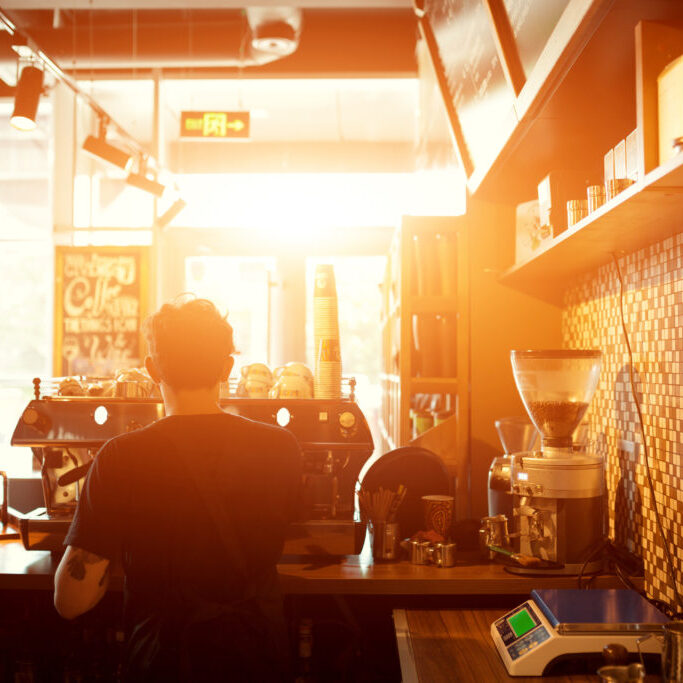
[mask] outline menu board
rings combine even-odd
[[[525,74],[528,78],[537,62],[540,55],[562,14],[569,3],[569,0],[507,0],[503,0],[514,36],[516,45]]]
[[[514,104],[514,94],[507,82],[497,53],[492,26],[482,0],[425,0],[425,10],[437,44],[440,60],[469,154],[476,168],[498,152],[503,131],[515,123]]]
[[[119,369],[140,366],[143,360],[144,348],[141,336],[141,323],[147,312],[149,269],[149,247],[61,247],[56,247],[55,290],[55,345],[54,372],[56,376],[74,375],[111,376]]]

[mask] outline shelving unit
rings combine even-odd
[[[419,394],[437,394],[443,397],[442,403],[450,403],[455,417],[457,452],[450,454],[447,464],[455,475],[464,460],[468,438],[468,416],[467,375],[469,367],[468,316],[468,278],[466,218],[405,217],[401,229],[396,232],[388,257],[383,288],[383,319],[384,373],[381,378],[383,387],[383,407],[380,426],[385,452],[408,444],[412,438],[411,407]],[[420,343],[419,334],[427,328],[423,318],[430,322],[436,336],[429,335]]]
[[[681,228],[681,217],[683,213],[683,154],[680,154],[652,172],[578,223],[548,242],[529,259],[508,269],[501,277],[502,283],[559,306],[563,303],[564,293],[578,275],[610,262],[612,253],[630,252],[675,235]]]
[[[557,305],[562,306],[566,288],[575,282],[576,277],[609,262],[615,253],[632,252],[680,233],[683,208],[683,153],[679,154],[658,166],[658,137],[657,76],[670,60],[683,53],[683,28],[644,21],[637,24],[631,42],[634,52],[634,67],[629,91],[632,95],[631,103],[637,123],[639,180],[631,186],[584,219],[548,242],[528,259],[509,268],[501,277],[502,283]],[[683,5],[672,18],[683,19]],[[598,157],[598,150],[593,150],[593,155]]]

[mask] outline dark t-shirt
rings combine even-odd
[[[280,600],[275,566],[282,552],[286,524],[294,519],[301,476],[301,456],[297,441],[287,430],[227,414],[168,416],[145,428],[113,438],[103,446],[86,478],[78,507],[65,543],[122,563],[125,575],[125,620],[128,637],[129,680],[156,680],[178,671],[177,657],[185,621],[197,605],[208,607],[249,603],[249,611],[255,603],[270,624],[274,643],[282,623]],[[141,663],[152,668],[136,675]],[[261,645],[268,650],[268,638]]]

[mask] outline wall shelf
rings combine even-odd
[[[586,218],[551,240],[533,257],[508,269],[501,277],[501,283],[559,306],[563,304],[565,290],[575,283],[575,277],[612,261],[612,253],[624,251],[631,252],[680,233],[683,223],[683,154],[679,154],[650,173]]]
[[[456,392],[458,388],[458,383],[457,379],[451,378],[443,378],[418,377],[410,379],[410,385],[412,393],[447,393]]]

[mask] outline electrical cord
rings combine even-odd
[[[596,575],[601,573],[602,570],[588,574],[588,578],[585,585],[583,585],[583,580],[588,563],[595,559],[605,552],[608,547],[609,543],[606,539],[600,539],[589,548],[589,551],[580,569],[577,579],[579,589],[588,589]]]
[[[649,461],[649,453],[640,403],[637,395],[633,373],[633,356],[625,321],[623,300],[624,282],[616,254],[611,253],[614,262],[620,286],[619,293],[619,302],[621,325],[629,357],[629,378],[631,391],[638,415],[641,434],[643,443],[644,455],[648,485],[652,499],[653,508],[658,531],[661,538],[666,559],[668,571],[674,594],[675,600],[675,607],[667,606],[675,612],[683,607],[678,589],[676,573],[669,547],[662,523],[653,483]]]

